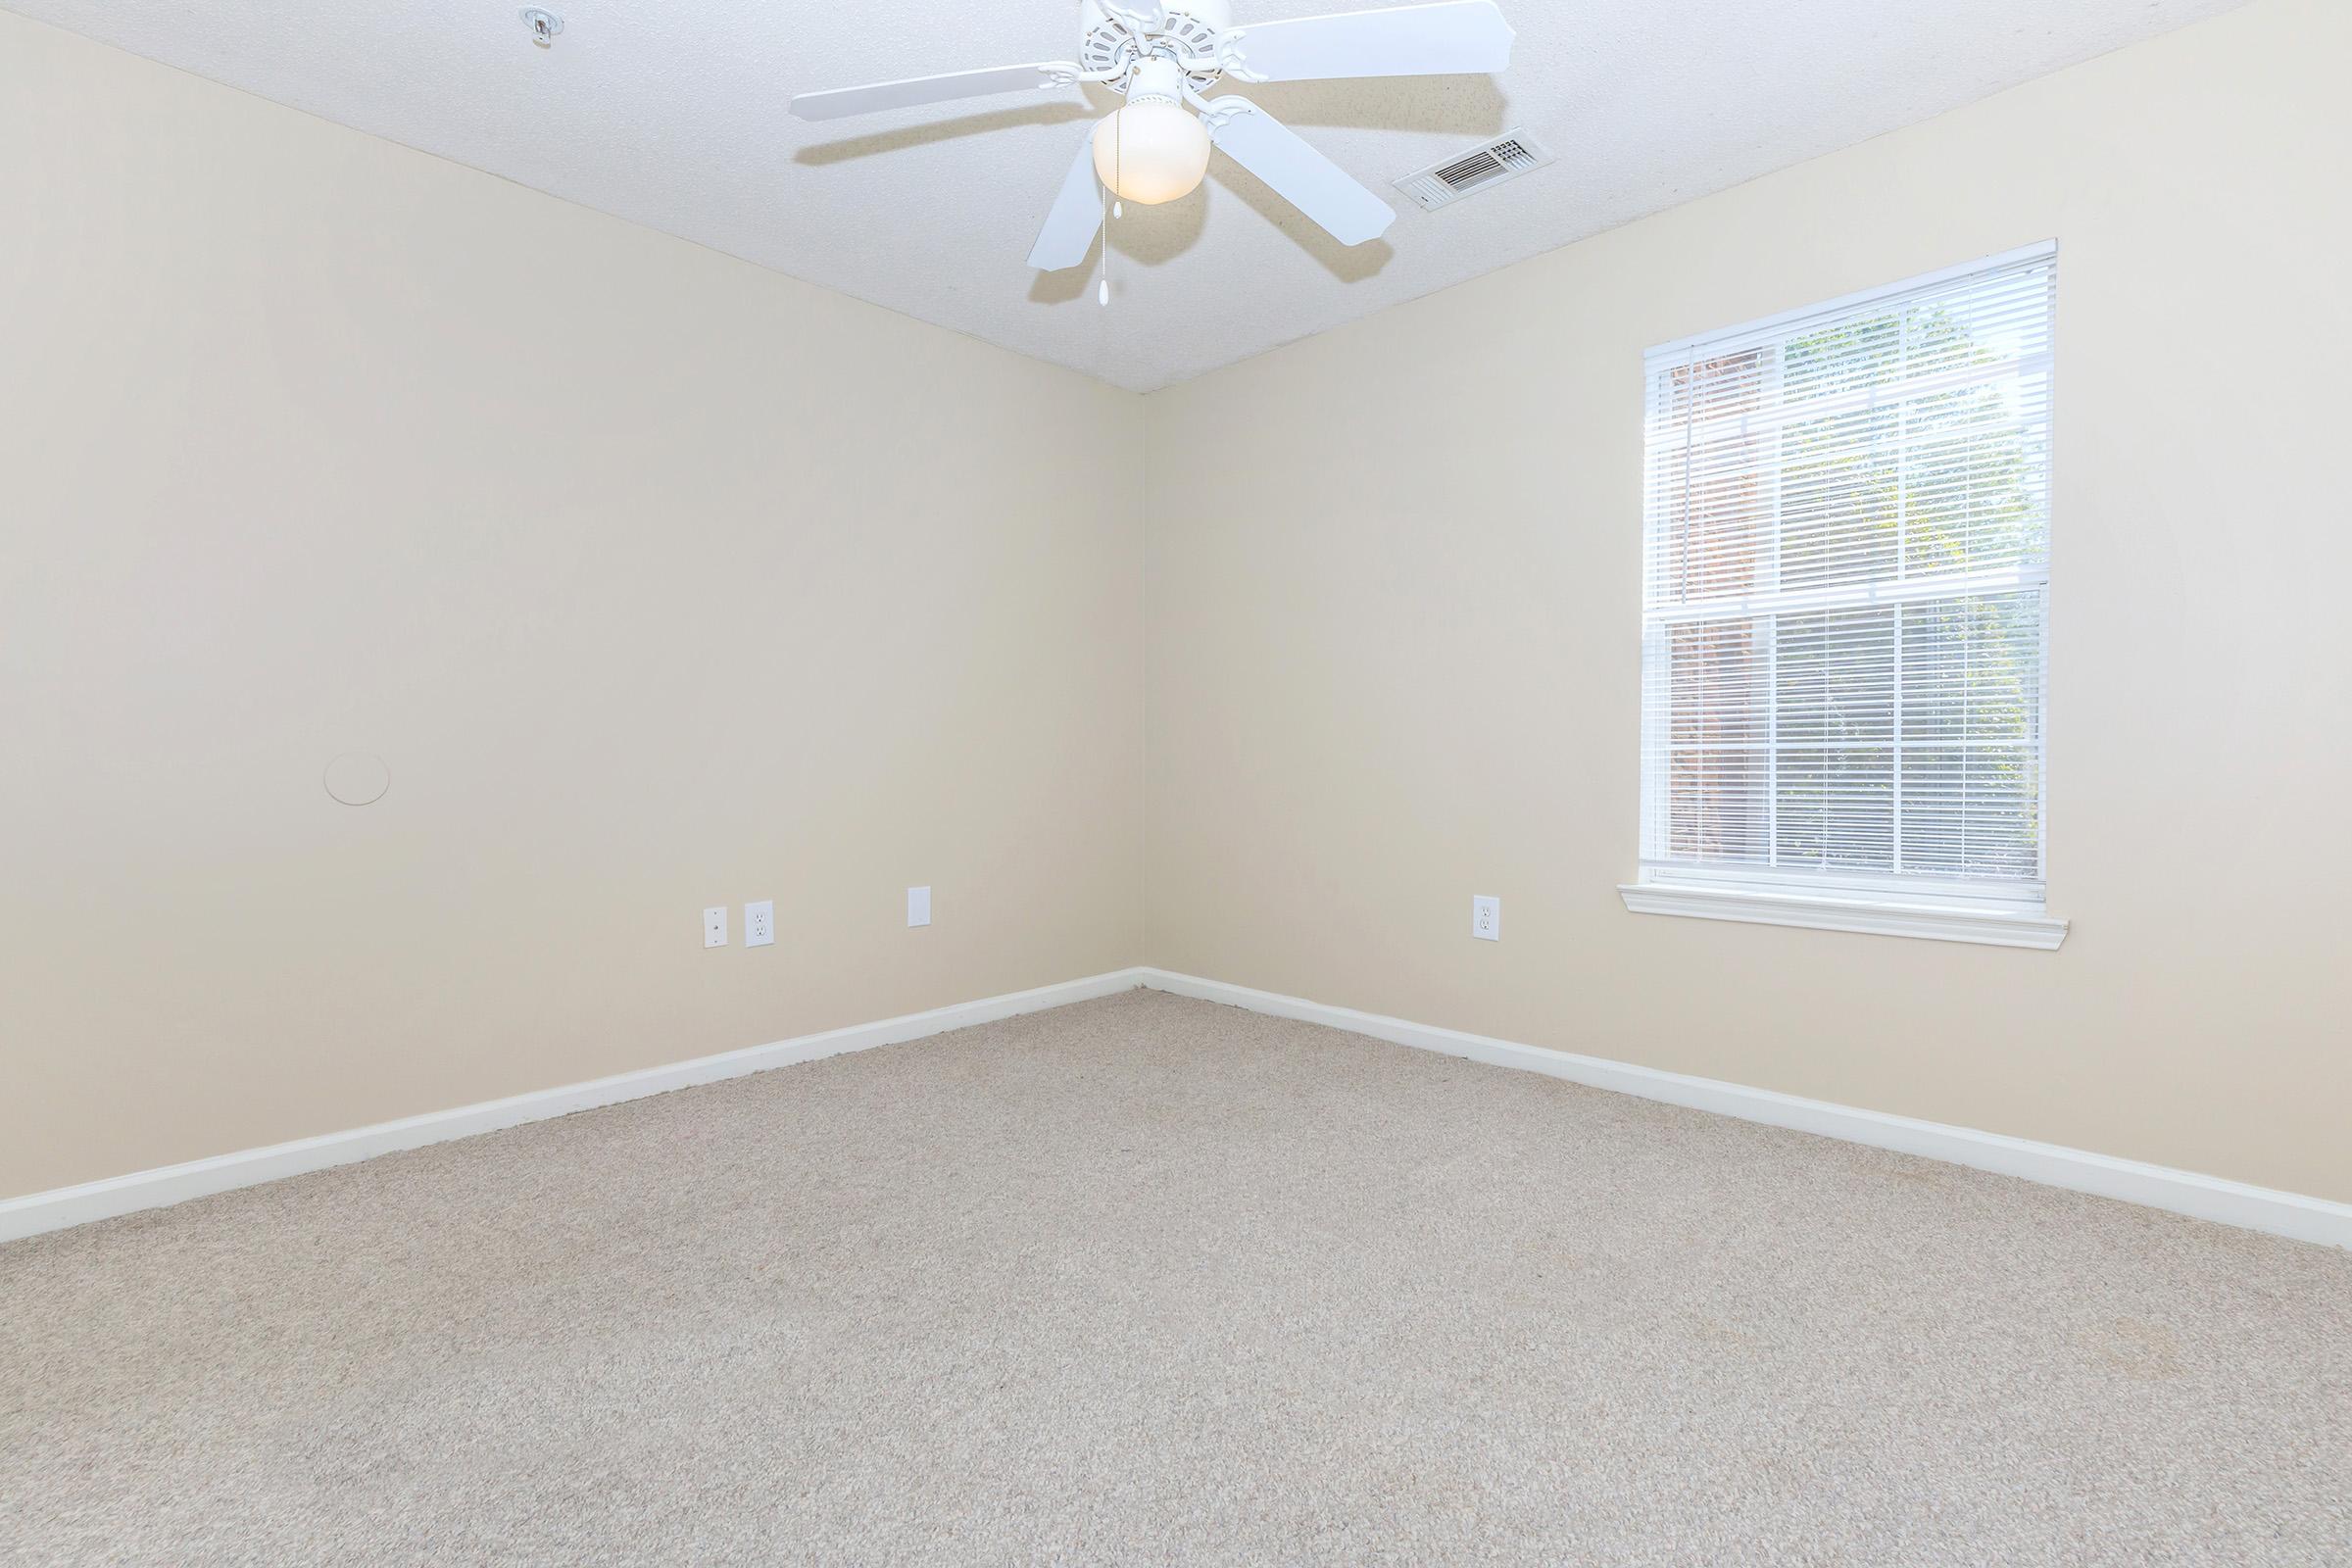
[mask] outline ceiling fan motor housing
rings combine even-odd
[[[1126,82],[1126,93],[1132,103],[1158,101],[1180,105],[1188,78],[1181,67],[1171,60],[1154,58],[1144,61],[1136,67]]]
[[[1231,0],[1173,0],[1157,18],[1142,29],[1125,19],[1125,11],[1137,11],[1148,17],[1157,8],[1147,0],[1130,7],[1117,0],[1080,0],[1082,39],[1079,60],[1087,74],[1115,73],[1115,78],[1105,83],[1113,92],[1128,93],[1134,68],[1151,58],[1214,60],[1218,37],[1231,24]],[[1219,77],[1216,69],[1193,70],[1186,77],[1195,91],[1202,91]]]

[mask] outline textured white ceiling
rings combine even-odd
[[[1341,248],[1220,156],[1201,194],[1114,224],[1112,309],[1096,306],[1092,271],[1033,274],[1023,259],[1081,136],[1116,100],[1072,89],[807,125],[784,112],[792,93],[991,65],[1074,57],[1078,0],[542,0],[567,24],[552,50],[533,46],[513,0],[6,0],[13,9],[174,66],[1124,386],[1152,390],[1793,163],[1918,121],[2111,49],[2230,9],[2241,0],[1499,0],[1520,37],[1506,75],[1267,84],[1247,91],[1399,208],[1386,239]],[[1390,180],[1479,139],[1524,126],[1559,154],[1554,167],[1429,215],[1388,189]],[[1362,0],[1235,0],[1237,22],[1369,8]]]

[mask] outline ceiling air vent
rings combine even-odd
[[[1502,182],[1550,163],[1553,155],[1522,132],[1514,132],[1396,180],[1395,185],[1427,212],[1446,206],[1473,192]]]

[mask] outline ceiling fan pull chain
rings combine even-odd
[[[1110,199],[1109,218],[1105,220],[1102,237],[1102,274],[1098,292],[1099,305],[1106,309],[1110,302],[1110,267],[1112,243],[1108,220],[1123,217],[1123,200],[1116,199],[1115,190],[1105,192]],[[1123,147],[1123,121],[1113,120],[1114,149],[1114,186],[1124,182]]]

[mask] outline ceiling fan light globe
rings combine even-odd
[[[1099,123],[1093,135],[1094,163],[1099,179],[1119,199],[1152,206],[1176,200],[1198,188],[1204,176],[1212,146],[1206,128],[1194,115],[1175,103],[1149,100],[1131,103]]]

